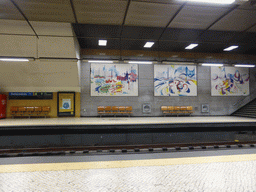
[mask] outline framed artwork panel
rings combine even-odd
[[[246,96],[250,94],[249,91],[249,70],[248,68],[230,67],[211,67],[211,95],[214,96]]]
[[[194,65],[155,65],[154,68],[154,96],[197,96],[197,75],[196,66]]]
[[[136,64],[91,64],[91,96],[138,96],[138,65]]]

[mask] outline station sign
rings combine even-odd
[[[53,93],[51,92],[9,92],[9,99],[15,99],[19,100],[22,99],[30,100],[45,99],[53,99]]]

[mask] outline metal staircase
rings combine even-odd
[[[253,100],[244,106],[233,113],[230,115],[234,116],[238,116],[247,117],[256,118],[256,99]]]

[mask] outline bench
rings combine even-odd
[[[19,116],[22,117],[29,117],[29,118],[33,116],[35,117],[39,117],[44,116],[46,118],[48,115],[50,111],[50,107],[48,106],[42,106],[44,107],[38,106],[27,106],[29,107],[23,106],[11,106],[10,110],[12,118]]]
[[[97,111],[101,118],[102,115],[112,115],[116,116],[117,115],[124,114],[130,116],[132,113],[132,107],[130,106],[98,106],[97,109]]]
[[[161,111],[163,112],[164,116],[169,115],[191,115],[193,112],[193,107],[191,106],[161,106]]]

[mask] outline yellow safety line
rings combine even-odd
[[[58,171],[73,170],[96,169],[124,168],[132,167],[151,166],[166,166],[170,165],[193,164],[211,163],[222,162],[231,162],[248,161],[252,161],[256,160],[256,154],[247,154],[243,155],[238,155],[216,156],[199,157],[177,158],[161,159],[139,160],[132,160],[112,161],[108,161],[86,162],[64,163],[50,163],[30,164],[26,164],[4,165],[0,165],[0,173],[23,172],[47,171]]]

